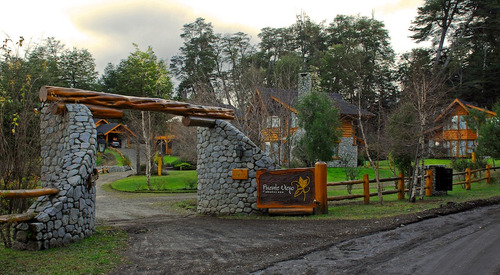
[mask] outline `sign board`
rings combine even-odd
[[[315,207],[315,193],[314,172],[314,168],[301,168],[297,169],[277,170],[273,171],[261,170],[257,171],[257,208],[279,208],[302,207]]]
[[[240,180],[244,180],[248,179],[248,169],[233,169],[232,172],[232,179]]]

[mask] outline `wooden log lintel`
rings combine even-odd
[[[234,111],[230,109],[218,107],[195,105],[189,103],[155,98],[151,98],[128,96],[69,88],[47,86],[43,86],[39,92],[39,97],[42,102],[56,102],[88,104],[116,109],[131,109],[145,111],[158,111],[177,115],[203,117],[217,119],[234,119]]]
[[[185,116],[182,118],[182,122],[184,126],[190,126],[207,127],[212,128],[215,126],[216,122],[216,120],[211,118],[196,117],[190,116],[189,117]]]
[[[120,110],[89,104],[85,104],[83,105],[87,106],[92,113],[95,118],[122,118],[124,113]],[[52,114],[55,114],[64,115],[66,111],[66,104],[64,103],[56,103],[52,108]]]

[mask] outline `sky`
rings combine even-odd
[[[391,38],[391,42],[396,53],[403,53],[417,46],[408,37],[410,33],[408,29],[417,12],[417,8],[423,5],[424,0],[256,0],[249,1],[229,0],[16,0],[1,0],[2,13],[0,17],[0,33],[2,40],[9,37],[15,41],[20,36],[24,37],[28,43],[36,44],[48,37],[54,37],[69,47],[83,48],[88,49],[95,59],[98,71],[102,72],[107,63],[117,64],[121,59],[125,59],[135,49],[133,43],[137,43],[144,52],[150,45],[158,57],[169,61],[172,56],[178,54],[183,42],[180,37],[183,25],[195,21],[199,16],[212,23],[215,33],[233,33],[241,31],[250,35],[254,44],[259,42],[257,35],[263,27],[287,27],[294,23],[298,14],[305,13],[316,23],[324,21],[327,25],[339,14],[374,17],[385,24]]]

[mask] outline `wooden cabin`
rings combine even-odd
[[[126,147],[130,149],[130,137],[137,137],[126,125],[119,123],[111,123],[104,119],[99,120],[95,121],[96,128],[98,136],[102,136],[105,138],[107,146],[109,146],[121,148],[125,146],[124,141],[126,138]]]
[[[486,113],[487,118],[496,116],[496,113],[474,105],[472,103],[459,99],[455,99],[444,111],[442,114],[437,117],[435,121],[438,125],[432,132],[432,137],[430,140],[429,144],[432,151],[442,151],[446,157],[470,157],[476,146],[477,135],[476,130],[469,128],[465,117],[469,115],[471,108]]]
[[[260,140],[262,149],[279,165],[287,165],[290,160],[292,154],[294,138],[298,135],[299,128],[296,116],[298,112],[294,107],[300,93],[296,90],[292,90],[265,88],[257,88],[253,102],[246,116],[246,121],[254,124],[247,127],[254,130],[252,139]],[[357,164],[358,146],[362,140],[356,136],[356,123],[359,116],[359,111],[358,107],[343,100],[340,94],[328,93],[328,95],[339,110],[342,125],[341,138],[338,143],[333,145],[336,151],[328,165],[331,167],[336,167],[343,166],[345,161],[349,162],[348,166],[354,166]],[[374,116],[373,114],[365,110],[361,110],[362,116]]]

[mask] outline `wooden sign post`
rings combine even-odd
[[[315,181],[314,168],[302,168],[298,169],[277,170],[273,171],[261,170],[257,171],[257,208],[269,208],[270,213],[282,213],[296,214],[305,213],[312,214],[315,207]],[[278,209],[281,211],[276,211]]]

